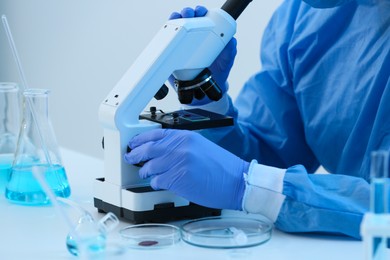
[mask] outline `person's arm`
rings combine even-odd
[[[305,168],[301,165],[293,166],[287,169],[283,169],[265,166],[253,161],[250,166],[246,179],[246,189],[243,200],[243,210],[247,212],[261,214],[267,217],[274,222],[276,227],[281,230],[287,232],[316,232],[334,234],[343,234],[356,238],[360,238],[359,230],[361,221],[364,213],[368,211],[369,201],[370,186],[364,179],[345,175],[321,174],[308,174]]]
[[[244,159],[248,161],[255,158],[259,163],[252,161],[251,166],[246,178],[247,184],[243,201],[243,210],[253,213],[260,213],[274,221],[277,228],[287,232],[318,232],[343,234],[354,237],[359,239],[359,227],[364,213],[368,210],[369,196],[369,185],[364,179],[338,174],[307,174],[314,172],[319,165],[318,161],[307,143],[301,117],[293,91],[292,78],[288,54],[288,45],[293,32],[295,17],[300,7],[299,1],[287,1],[277,10],[264,34],[262,49],[262,71],[250,78],[245,85],[236,101],[234,106],[229,98],[214,105],[214,111],[226,112],[236,118],[236,125],[228,129],[208,130],[202,131],[203,135]],[[275,166],[279,168],[270,167],[265,165]],[[224,106],[220,105],[225,102]]]

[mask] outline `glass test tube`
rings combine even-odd
[[[381,150],[377,151],[373,151],[371,154],[371,166],[370,170],[371,186],[370,211],[376,214],[381,214],[389,212],[389,204],[388,182],[389,160],[389,151]]]

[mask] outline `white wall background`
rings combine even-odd
[[[194,7],[199,4],[212,8],[217,8],[224,4],[224,0],[171,0],[161,1],[145,0],[141,1],[117,0],[0,0],[0,14],[6,15],[12,31],[27,79],[29,87],[50,89],[50,115],[59,145],[68,148],[97,157],[102,158],[103,154],[101,147],[102,130],[98,120],[98,109],[101,102],[168,18],[171,12],[187,6]],[[236,37],[238,41],[238,54],[229,79],[231,96],[235,98],[243,84],[249,76],[260,68],[259,57],[260,40],[264,29],[270,17],[282,0],[266,1],[254,0],[239,18]],[[9,81],[20,82],[16,66],[2,25],[0,31],[0,81]],[[169,96],[155,105],[169,111],[179,106],[172,89]]]

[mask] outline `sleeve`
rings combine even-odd
[[[308,174],[305,168],[301,165],[292,166],[286,170],[277,168],[260,165],[253,160],[246,176],[246,190],[243,199],[243,211],[250,213],[262,214],[274,222],[276,227],[281,230],[287,232],[313,232],[348,235],[355,238],[359,238],[360,224],[362,220],[364,213],[368,211],[369,201],[370,186],[364,179],[345,175],[325,174]]]
[[[224,96],[220,102],[216,102],[204,108],[211,111],[223,113],[234,117],[236,124],[232,127],[201,131],[203,135],[228,150],[248,161],[255,159],[260,163],[282,168],[286,168],[299,163],[304,165],[309,171],[314,171],[318,168],[319,164],[312,151],[306,142],[303,124],[298,106],[293,92],[291,72],[288,55],[288,45],[293,33],[295,17],[301,3],[300,1],[285,1],[273,16],[264,33],[261,50],[262,70],[250,78],[243,87],[234,104],[229,96]]]

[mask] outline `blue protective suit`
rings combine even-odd
[[[371,151],[381,149],[390,150],[390,1],[384,0],[374,4],[359,5],[356,1],[331,9],[314,9],[300,0],[286,0],[276,11],[264,33],[261,49],[262,69],[247,81],[234,104],[229,100],[226,109],[236,120],[236,125],[230,129],[208,130],[203,134],[247,161],[255,159],[261,164],[287,169],[282,177],[283,181],[281,191],[284,198],[275,220],[276,227],[287,232],[323,232],[344,234],[358,238],[360,223],[369,206],[369,160]],[[307,174],[315,171],[321,165],[332,174]],[[246,200],[257,201],[246,194]]]

